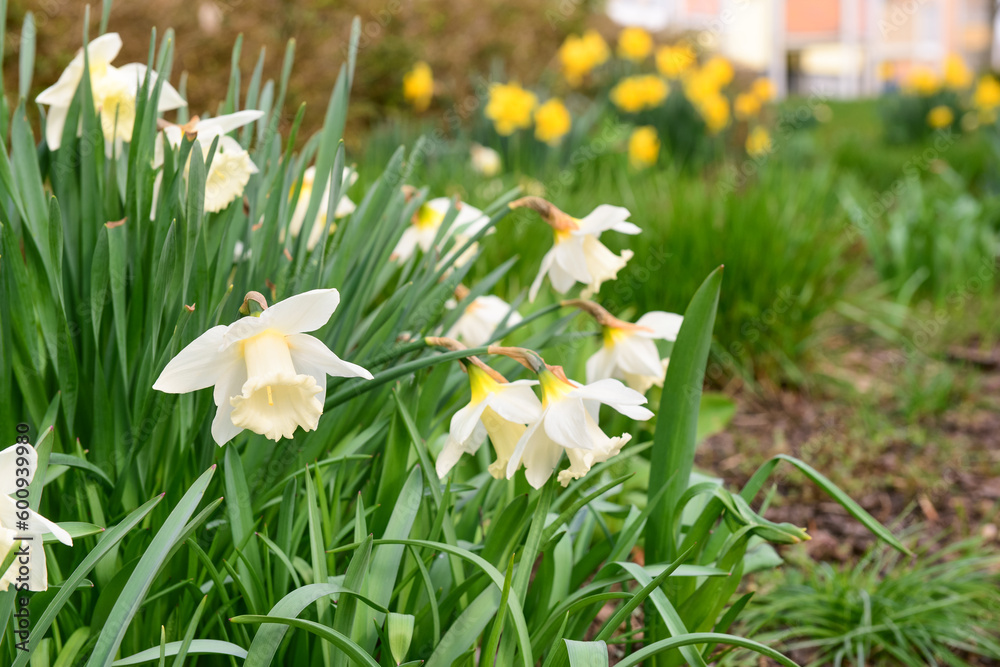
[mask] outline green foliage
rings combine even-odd
[[[397,264],[389,257],[429,189],[404,192],[426,143],[392,152],[352,194],[360,201],[354,213],[338,222],[318,216],[325,195],[331,211],[351,185],[341,177],[346,160],[342,139],[360,32],[358,21],[320,130],[297,150],[300,110],[287,138],[278,134],[294,50],[289,47],[281,81],[263,81],[258,67],[243,92],[237,45],[223,113],[259,107],[265,116],[236,135],[258,168],[241,200],[217,212],[205,205],[220,138],[204,153],[197,137],[166,145],[157,167],[158,102],[173,56],[170,36],[151,44],[148,65],[162,76],[142,81],[131,139],[109,157],[88,76],[70,106],[59,150],[35,142],[24,82],[10,119],[10,145],[0,150],[0,287],[6,307],[2,315],[0,433],[28,422],[40,455],[31,500],[46,516],[73,523],[74,547],[48,546],[49,591],[32,595],[29,650],[18,651],[12,623],[15,590],[0,594],[0,660],[5,664],[128,664],[198,655],[200,664],[389,665],[423,660],[428,665],[473,665],[481,652],[498,665],[567,665],[594,650],[566,643],[589,640],[592,621],[606,604],[615,608],[597,640],[633,646],[636,633],[617,630],[644,604],[646,647],[630,656],[705,666],[720,643],[742,647],[789,664],[775,649],[727,633],[747,601],[733,596],[744,572],[759,566],[768,546],[804,540],[803,529],[766,520],[750,505],[777,461],[773,461],[737,495],[692,472],[697,437],[729,419],[730,405],[700,395],[718,307],[728,310],[719,261],[738,296],[793,283],[791,318],[808,331],[829,299],[831,275],[798,260],[807,236],[795,226],[813,211],[811,193],[742,204],[701,191],[712,202],[691,222],[681,191],[663,203],[655,179],[646,180],[644,200],[620,191],[621,175],[594,169],[595,186],[579,206],[620,200],[655,213],[646,230],[663,234],[645,248],[687,257],[678,281],[631,280],[604,293],[617,310],[689,307],[671,359],[654,432],[622,425],[635,442],[563,489],[553,481],[536,492],[523,477],[498,480],[489,475],[483,452],[442,481],[432,467],[455,409],[465,404],[467,383],[455,360],[487,352],[486,346],[441,353],[431,349],[426,337],[448,329],[455,316],[445,304],[463,280],[478,294],[489,292],[512,267],[510,246],[480,275],[456,260],[494,226],[518,223],[504,218],[516,190],[491,197],[489,226],[461,244],[446,232],[459,213],[453,205],[437,234],[438,249]],[[343,297],[334,318],[315,333],[330,349],[373,372],[374,380],[331,378],[318,428],[275,442],[245,431],[219,449],[212,438],[213,393],[164,394],[151,387],[168,361],[201,333],[237,319],[245,292],[261,291],[273,302],[318,287],[337,287]],[[554,303],[494,336],[513,334],[558,362],[581,347]],[[799,461],[788,459],[883,540],[901,548],[893,537],[824,477]],[[628,472],[649,469],[643,508],[615,502]],[[289,231],[307,167],[315,163],[315,183],[333,183],[310,191],[299,236]],[[694,240],[694,228],[721,225],[724,243]],[[796,271],[772,269],[766,253],[783,256]],[[314,249],[307,241],[313,224],[327,225]],[[649,554],[643,565],[628,559],[643,544]],[[739,245],[756,243],[757,265]],[[520,300],[523,286],[513,278],[508,287]],[[793,191],[779,172],[773,185]]]
[[[773,590],[757,597],[746,613],[745,621],[762,641],[777,641],[809,658],[809,665],[843,664],[906,665],[948,664],[953,665],[980,664],[972,656],[990,660],[1000,659],[1000,577],[996,574],[1000,559],[977,540],[968,540],[948,546],[932,545],[919,550],[912,561],[877,545],[858,565],[835,565],[805,561],[801,569],[787,569],[787,578]]]

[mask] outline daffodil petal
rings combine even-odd
[[[588,384],[604,379],[612,378],[615,368],[615,357],[613,349],[603,346],[589,358],[586,363],[586,376]]]
[[[340,298],[338,290],[332,288],[311,290],[288,298],[276,303],[261,314],[259,319],[269,328],[273,328],[287,335],[313,331],[325,325],[332,316],[339,304]]]
[[[555,442],[563,447],[569,448],[592,449],[593,445],[586,428],[587,414],[582,401],[569,397],[554,401],[547,407],[543,421],[544,428],[547,436]]]
[[[539,420],[543,411],[541,403],[531,387],[539,382],[532,380],[521,380],[501,385],[491,398],[489,407],[505,420],[521,424],[527,424]]]
[[[634,323],[640,327],[644,327],[652,330],[652,334],[648,331],[639,330],[634,333],[640,336],[675,341],[683,321],[683,316],[677,314],[660,311],[652,311],[642,316]]]
[[[366,369],[356,364],[342,360],[325,345],[322,341],[315,337],[307,334],[293,334],[285,336],[294,365],[299,372],[306,372],[298,365],[301,361],[329,375],[336,377],[361,377],[369,380],[373,378],[372,374]],[[322,385],[326,382],[318,382]]]
[[[46,142],[50,150],[57,150],[60,146],[68,111],[68,107],[62,106],[50,106],[46,114],[45,129]]]
[[[590,283],[593,278],[588,268],[587,258],[584,252],[584,240],[579,237],[571,237],[565,241],[557,244],[555,248],[555,260],[557,265],[577,282]]]
[[[163,370],[153,386],[154,389],[168,393],[185,393],[213,386],[217,380],[220,367],[225,368],[228,364],[229,359],[223,348],[225,337],[229,327],[220,325],[210,329],[193,341],[173,358]],[[234,350],[229,354],[237,354]]]
[[[469,403],[457,411],[453,416],[450,423],[450,435],[461,443],[464,443],[471,438],[483,412],[490,406],[490,400],[493,396],[487,396],[484,400]]]
[[[0,469],[4,474],[0,476],[0,495],[4,496],[15,493],[18,488],[14,471],[19,468],[28,468],[27,482],[30,483],[33,478],[37,464],[37,453],[31,445],[13,445],[0,452]],[[27,466],[17,465],[17,458],[26,458]],[[17,454],[18,446],[25,448],[23,454]]]
[[[554,247],[544,255],[538,273],[531,286],[529,292],[529,302],[534,302],[538,292],[545,277],[549,272],[554,262]]]
[[[663,372],[661,358],[655,343],[650,339],[631,335],[616,343],[617,362],[620,368],[625,372],[639,375],[658,376]]]
[[[227,368],[220,372],[214,391],[214,401],[217,406],[217,412],[212,424],[211,432],[216,443],[220,446],[225,445],[244,429],[235,425],[232,420],[233,407],[230,399],[240,394],[243,386],[248,379],[245,361],[237,355],[233,355],[230,363]]]
[[[631,223],[625,221],[631,216],[628,210],[623,207],[604,204],[599,206],[578,222],[579,228],[574,234],[579,235],[589,234],[598,235],[605,230],[612,230],[630,234],[639,234],[642,229]]]
[[[639,393],[627,387],[617,379],[606,379],[578,387],[569,392],[569,396],[584,399],[595,400],[610,406],[617,411],[631,418],[638,420],[646,420],[653,416],[652,412],[641,406],[647,402],[646,397]]]

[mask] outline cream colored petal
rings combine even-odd
[[[217,410],[211,429],[214,441],[220,446],[225,445],[244,429],[235,425],[232,420],[233,407],[230,399],[242,393],[242,388],[248,379],[245,361],[238,355],[233,355],[229,365],[219,372],[213,395]]]
[[[484,411],[480,422],[488,433],[496,455],[496,459],[489,467],[490,474],[497,479],[502,479],[518,442],[526,430],[524,424],[512,422],[502,417],[490,408]]]
[[[16,481],[18,477],[26,477],[15,473],[18,468],[27,468],[28,472],[26,478],[28,483],[32,481],[37,465],[37,451],[29,444],[10,446],[0,452],[0,495],[7,495],[14,494],[18,488]],[[18,465],[18,459],[24,459],[27,465]],[[21,447],[24,453],[20,454],[16,452]]]
[[[574,233],[582,235],[591,234],[599,236],[601,232],[608,230],[622,231],[632,234],[639,233],[639,228],[632,224],[626,222],[630,216],[630,212],[622,207],[610,205],[601,205],[578,222],[579,230]]]
[[[401,262],[405,262],[413,255],[417,245],[418,237],[416,228],[412,226],[407,226],[400,238],[396,246],[391,254],[391,257]]]
[[[658,376],[662,371],[662,361],[658,350],[653,340],[632,335],[628,335],[616,343],[617,361],[619,366],[624,372],[641,375]]]
[[[548,481],[556,467],[562,455],[563,449],[546,435],[544,428],[537,428],[528,442],[520,462],[525,466],[525,476],[530,485],[534,488],[539,489]],[[510,476],[510,468],[508,464],[508,476]]]
[[[569,448],[590,449],[594,447],[586,428],[587,413],[581,400],[566,397],[560,400],[554,400],[547,407],[543,421],[545,431],[547,436],[562,447]]]
[[[322,391],[312,376],[304,374],[292,375],[251,376],[244,385],[241,394],[232,398],[233,411],[231,417],[234,424],[277,441],[281,438],[291,438],[298,427],[306,431],[315,430],[324,407],[315,396]]]
[[[320,370],[324,373],[336,377],[360,377],[370,380],[374,378],[368,370],[356,364],[341,359],[316,337],[306,334],[289,334],[286,338],[293,361],[300,372],[304,372],[299,366],[300,361]]]
[[[46,114],[46,119],[45,130],[46,142],[50,150],[55,150],[59,149],[68,111],[68,107],[58,106],[50,106]]]
[[[268,327],[273,328],[287,335],[310,332],[320,328],[328,322],[339,305],[340,297],[338,290],[331,288],[311,290],[285,299],[276,303],[262,313],[259,319]]]
[[[614,351],[607,346],[603,346],[589,358],[586,364],[586,372],[587,384],[592,383],[602,379],[612,378],[616,367]]]
[[[179,352],[165,367],[152,387],[166,393],[185,393],[205,388],[214,385],[221,369],[225,369],[238,351],[231,348],[223,349],[225,336],[228,328],[222,324],[208,330]]]
[[[585,251],[585,238],[572,237],[555,245],[555,264],[578,282],[586,284],[591,282],[594,278],[588,268],[588,261]]]
[[[635,325],[653,330],[650,332],[640,330],[635,332],[639,336],[675,341],[683,321],[683,316],[677,314],[660,311],[653,311],[641,316]]]
[[[534,302],[543,280],[550,270],[554,262],[554,247],[544,255],[539,268],[539,271],[530,288],[529,293],[529,302]]]
[[[618,379],[606,379],[578,387],[570,392],[568,396],[598,401],[633,419],[644,420],[651,418],[653,413],[641,406],[647,402],[646,397],[622,384]]]
[[[471,438],[483,412],[489,406],[491,397],[489,395],[485,400],[479,401],[473,401],[459,409],[453,416],[450,423],[450,436],[462,443],[464,443]]]
[[[521,380],[500,385],[490,400],[490,408],[502,418],[515,423],[528,424],[540,420],[543,410],[540,401],[531,386],[539,384],[533,380]]]
[[[265,112],[257,110],[243,110],[235,113],[207,119],[200,121],[195,128],[200,136],[214,136],[227,134],[243,126],[253,122],[263,117]]]

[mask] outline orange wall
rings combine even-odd
[[[791,35],[806,35],[820,33],[838,32],[840,28],[840,5],[839,0],[786,0],[786,30]]]

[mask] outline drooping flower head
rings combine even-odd
[[[540,106],[535,112],[535,135],[538,140],[550,145],[558,145],[564,136],[570,131],[572,120],[570,113],[561,100],[553,97]]]
[[[532,113],[537,104],[537,98],[535,94],[523,88],[516,81],[505,84],[495,83],[490,86],[489,93],[489,100],[484,112],[487,118],[493,121],[497,133],[503,136],[509,136],[518,130],[530,127],[532,120]]]
[[[577,307],[591,315],[602,327],[603,347],[588,359],[586,367],[588,383],[610,378],[622,380],[632,389],[644,394],[653,385],[662,386],[668,359],[661,357],[654,341],[658,340],[675,341],[684,317],[673,313],[654,311],[645,314],[634,323],[626,322],[615,317],[598,304],[583,300],[571,300],[562,305]]]
[[[89,42],[86,48],[90,79],[95,111],[99,114],[105,141],[106,154],[111,157],[113,150],[120,155],[122,142],[131,140],[135,121],[137,94],[147,74],[147,66],[137,63],[116,67],[111,64],[123,45],[119,33],[106,33]],[[45,135],[50,151],[60,148],[66,117],[84,73],[84,50],[81,49],[60,76],[57,82],[38,95],[35,102],[49,107],[46,118]],[[177,109],[186,106],[186,102],[168,82],[164,81],[159,96],[157,110],[161,112]],[[150,71],[150,95],[157,80],[157,73]]]
[[[18,493],[20,501],[26,497],[27,487],[34,477],[37,466],[37,451],[29,444],[17,444],[0,451],[0,562],[7,556],[15,541],[21,540],[21,551],[27,551],[27,565],[19,556],[7,570],[0,574],[0,591],[6,591],[11,585],[18,589],[25,584],[30,591],[47,591],[47,576],[45,552],[42,545],[44,533],[50,533],[67,546],[73,546],[72,538],[66,530],[32,510],[19,508],[16,500],[10,496]],[[20,569],[23,564],[27,572]]]
[[[619,35],[618,42],[618,56],[637,63],[645,60],[652,51],[653,45],[653,39],[649,32],[641,28],[632,26],[623,29]]]
[[[555,243],[543,258],[539,273],[529,290],[529,300],[534,301],[543,280],[547,274],[553,287],[559,293],[566,293],[577,281],[587,285],[587,292],[597,292],[603,282],[615,279],[618,273],[633,255],[632,251],[624,250],[620,256],[616,255],[600,242],[599,238],[602,232],[610,230],[632,235],[640,233],[640,228],[626,220],[630,214],[625,208],[607,205],[601,205],[583,219],[573,218],[539,197],[529,196],[510,203],[511,208],[527,207],[538,212],[553,229]]]
[[[544,366],[538,374],[542,392],[542,414],[535,422],[529,425],[518,442],[507,466],[507,476],[511,478],[520,465],[524,466],[527,480],[535,488],[540,488],[549,480],[564,452],[571,466],[559,472],[558,480],[564,486],[588,473],[593,465],[606,461],[617,454],[630,439],[630,434],[610,437],[602,430],[598,422],[599,405],[603,403],[630,418],[645,421],[654,414],[642,406],[647,399],[639,393],[626,387],[618,380],[608,379],[585,385],[569,380],[559,366]]]
[[[644,169],[653,165],[657,162],[661,145],[656,129],[652,126],[642,126],[634,129],[630,135],[628,143],[628,155],[630,165],[636,169]]]
[[[434,82],[431,67],[425,62],[421,61],[416,63],[412,69],[403,76],[403,94],[406,101],[410,103],[414,109],[419,112],[427,109],[433,96]]]
[[[166,393],[185,393],[214,386],[214,400],[218,409],[212,425],[212,436],[221,447],[245,428],[274,440],[292,437],[296,429],[315,430],[324,408],[327,376],[372,378],[371,373],[360,366],[340,359],[323,342],[307,333],[326,325],[339,303],[339,292],[335,289],[317,289],[291,297],[269,307],[258,293],[249,293],[241,310],[249,314],[251,302],[261,304],[264,311],[241,318],[232,324],[213,327],[192,342],[167,364],[152,387]]]
[[[471,393],[471,401],[465,406],[456,412],[451,421],[448,439],[436,462],[436,472],[442,479],[465,453],[474,455],[488,435],[496,453],[496,459],[489,467],[490,474],[499,480],[508,475],[508,464],[518,442],[525,431],[526,425],[538,420],[542,412],[541,404],[531,387],[538,382],[533,380],[519,380],[511,383],[473,356],[466,365]]]

